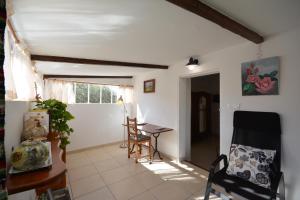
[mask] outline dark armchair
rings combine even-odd
[[[261,200],[274,199],[279,196],[280,200],[285,200],[284,177],[281,171],[281,131],[280,118],[277,113],[265,112],[235,111],[234,115],[232,144],[238,144],[263,149],[276,150],[276,155],[270,167],[271,173],[269,173],[271,185],[270,189],[260,186],[236,176],[228,175],[226,171],[228,167],[228,160],[226,155],[221,155],[215,160],[211,166],[209,174],[205,196],[205,200],[208,200],[211,192],[216,188],[221,188],[224,190],[230,195],[239,199]],[[223,162],[223,168],[219,170],[219,166],[222,160]],[[278,187],[279,189],[279,193],[277,193]]]

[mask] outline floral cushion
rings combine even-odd
[[[227,170],[227,174],[237,176],[256,184],[266,188],[270,188],[270,180],[269,176],[270,170],[270,165],[273,161],[276,151],[274,150],[265,150],[242,145],[232,144],[230,152],[229,163]]]

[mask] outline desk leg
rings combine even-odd
[[[153,160],[155,155],[157,153],[160,159],[162,160],[163,158],[161,156],[159,151],[158,150],[158,138],[160,135],[160,133],[155,133],[156,134],[153,134],[154,139],[155,137],[155,147],[152,149],[154,149],[153,156]]]

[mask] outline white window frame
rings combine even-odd
[[[90,103],[90,85],[92,84],[88,83],[75,83],[75,98],[76,100],[77,90],[77,84],[87,84],[88,86],[88,95],[87,93],[88,97],[88,101],[85,103],[77,103],[75,99],[75,104],[115,104],[118,102],[113,103],[113,92],[114,94],[112,87],[113,87],[112,85],[108,85],[94,84],[92,85],[96,85],[99,86],[100,90],[100,99],[99,103]],[[108,87],[110,90],[111,95],[109,96],[111,96],[110,103],[103,103],[102,100],[102,91],[103,87]],[[119,92],[116,92],[116,96],[118,93]],[[115,86],[118,87],[119,90],[119,86]]]

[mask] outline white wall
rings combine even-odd
[[[300,57],[300,29],[292,31],[281,34],[268,39],[262,45],[263,57],[280,56],[281,61],[280,76],[280,95],[276,96],[256,96],[248,97],[242,96],[241,87],[241,63],[243,62],[257,59],[258,46],[249,42],[206,55],[201,58],[201,69],[192,72],[185,69],[184,65],[187,61],[185,60],[173,66],[168,70],[149,73],[135,77],[136,99],[137,106],[136,114],[147,122],[154,123],[167,126],[175,129],[173,132],[164,134],[160,139],[160,150],[175,157],[180,158],[185,150],[182,139],[184,132],[179,132],[181,126],[186,125],[182,121],[182,117],[179,116],[181,103],[186,103],[179,97],[185,93],[179,90],[179,83],[180,77],[187,77],[194,76],[216,72],[220,72],[220,95],[221,105],[220,121],[221,153],[228,154],[233,129],[232,125],[233,121],[233,112],[236,105],[240,104],[242,110],[250,110],[278,112],[281,116],[282,120],[282,133],[283,144],[282,166],[286,177],[287,195],[287,199],[296,200],[300,197],[300,174],[297,172],[300,167],[300,160],[298,155],[300,152],[299,144],[300,138],[299,130],[300,116],[300,69],[299,65]],[[156,78],[156,93],[144,94],[142,90],[144,80],[153,78]]]
[[[123,140],[123,129],[122,125],[124,116],[123,111],[123,106],[115,104],[68,104],[68,111],[72,113],[76,118],[69,123],[74,130],[74,132],[71,136],[71,144],[67,146],[67,150],[70,151],[101,145],[109,143],[117,142]],[[128,114],[130,115],[131,107],[129,103],[125,106],[128,110]]]
[[[19,145],[21,136],[23,129],[23,117],[25,113],[29,111],[30,103],[26,101],[6,101],[5,104],[5,113],[6,111],[5,118],[5,144],[6,158],[8,163],[10,160],[11,150],[13,146],[15,147]]]
[[[26,101],[6,101],[5,104],[6,104],[5,111],[6,112],[5,117],[5,150],[7,163],[11,162],[10,161],[11,150],[12,146],[17,146],[19,145],[22,132],[23,128],[23,118],[24,114],[28,111],[30,107],[30,103]],[[8,199],[11,200],[34,200],[35,198],[35,191],[33,190],[29,190],[31,191],[28,191],[12,195],[9,195]]]

